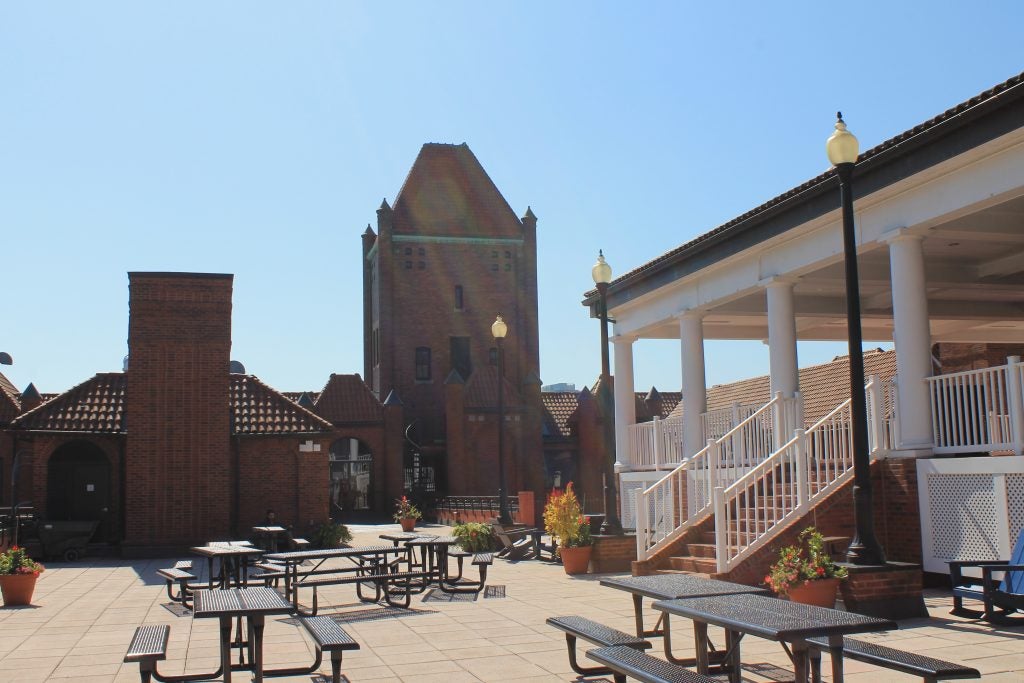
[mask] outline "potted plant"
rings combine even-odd
[[[43,565],[30,559],[22,548],[18,546],[13,546],[0,554],[0,588],[5,606],[30,605],[38,575],[45,570]]]
[[[452,531],[452,535],[459,539],[459,545],[462,550],[473,553],[490,552],[494,547],[494,538],[492,529],[489,524],[476,522],[467,522],[455,525]]]
[[[343,524],[327,521],[318,526],[312,534],[311,544],[317,548],[335,548],[352,541],[352,535],[349,529]]]
[[[414,530],[417,520],[422,519],[422,514],[419,510],[405,495],[401,498],[396,500],[396,509],[393,516],[394,520],[400,523],[403,531],[410,532]]]
[[[557,541],[559,555],[562,560],[564,570],[568,574],[587,573],[591,555],[593,542],[590,529],[590,522],[581,512],[580,506],[571,481],[565,488],[564,492],[553,490],[545,506],[543,517],[546,531]]]
[[[846,569],[836,565],[824,547],[824,537],[815,527],[809,526],[798,535],[798,545],[784,547],[780,550],[778,559],[771,567],[764,582],[781,597],[788,597],[791,601],[831,608],[834,606],[839,583],[849,575]]]

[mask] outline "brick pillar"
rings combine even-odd
[[[176,273],[130,273],[129,367],[127,372],[126,525],[126,546],[178,546],[200,542],[228,534],[232,504],[229,393],[232,275]]]

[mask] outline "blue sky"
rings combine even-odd
[[[838,108],[866,149],[1024,70],[1019,33],[1024,11],[1019,3],[655,3],[107,2],[7,2],[0,5],[0,241],[4,277],[0,348],[16,358],[4,371],[21,389],[31,380],[43,391],[61,391],[99,371],[118,370],[126,350],[128,270],[234,272],[233,357],[273,386],[286,390],[319,389],[331,372],[362,372],[360,236],[383,198],[392,202],[423,142],[467,142],[518,215],[530,205],[538,217],[542,379],[546,382],[590,383],[599,371],[598,327],[579,304],[599,247],[620,274],[826,170],[824,146]],[[767,372],[767,348],[759,343],[707,343],[709,385]],[[636,346],[637,387],[679,390],[678,344],[643,341]],[[845,346],[810,342],[800,344],[800,365],[828,360]]]

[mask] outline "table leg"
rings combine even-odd
[[[636,635],[639,638],[643,638],[647,635],[644,630],[642,607],[642,602],[643,596],[638,594],[632,594],[635,615]]]
[[[740,644],[743,634],[729,630],[725,630],[725,643],[726,651],[723,665],[728,667],[729,679],[731,683],[742,683],[742,672],[740,652]]]
[[[221,659],[221,665],[224,683],[230,683],[231,679],[231,644],[232,616],[222,616],[219,618],[220,624],[220,637]]]
[[[792,655],[795,671],[795,683],[808,683],[809,679],[808,654],[808,645],[806,641],[795,641],[793,644]]]
[[[829,646],[832,671],[833,683],[842,683],[844,679],[843,644],[843,636],[830,636],[829,641]]]
[[[708,639],[708,625],[703,622],[695,621],[693,623],[695,640],[696,656],[696,665],[698,673],[705,675],[709,674]],[[665,630],[666,638],[665,643],[667,648],[669,644],[668,636],[669,632],[669,613],[665,612]]]
[[[251,662],[254,669],[254,679],[256,683],[262,683],[263,679],[263,636],[265,624],[265,616],[261,614],[249,616],[250,631],[254,642]]]

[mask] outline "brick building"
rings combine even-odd
[[[432,492],[460,495],[497,495],[498,390],[497,347],[490,328],[499,313],[509,326],[504,345],[504,450],[508,491],[531,490],[541,494],[545,486],[542,454],[537,297],[536,218],[528,207],[521,219],[516,216],[467,145],[425,144],[421,150],[392,206],[385,201],[377,211],[377,232],[368,226],[362,238],[364,261],[364,372],[370,389],[379,398],[399,396],[405,410],[404,468],[409,471],[409,485]]]

